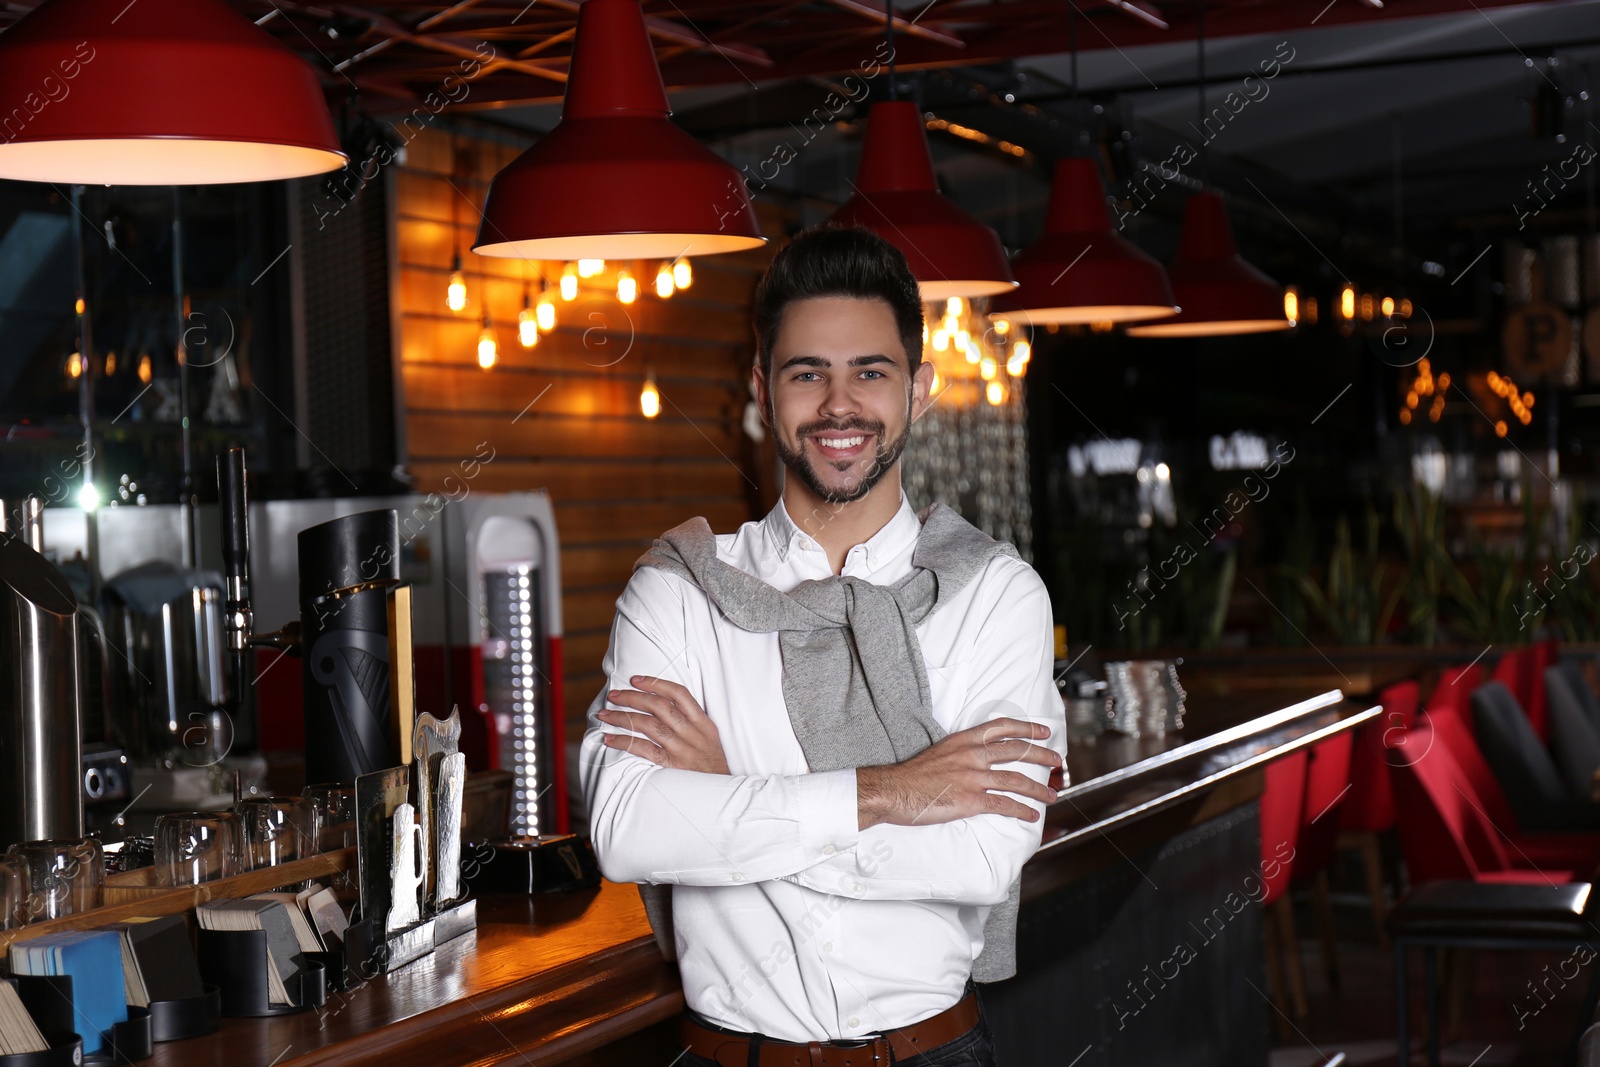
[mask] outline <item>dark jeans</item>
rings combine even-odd
[[[980,1021],[973,1029],[945,1044],[907,1059],[896,1059],[895,1064],[910,1067],[996,1067],[996,1062],[993,1041],[980,995]],[[686,1067],[719,1067],[712,1061],[686,1051],[677,1063]]]

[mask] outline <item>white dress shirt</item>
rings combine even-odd
[[[612,881],[671,883],[676,946],[687,1005],[717,1025],[795,1042],[846,1039],[921,1021],[958,1001],[983,941],[984,920],[1039,845],[1042,824],[994,814],[919,826],[881,824],[859,831],[855,769],[809,773],[783,697],[779,634],[742,631],[726,619],[699,588],[656,567],[637,568],[620,598],[603,667],[609,689],[633,689],[632,675],[668,678],[687,687],[716,724],[731,774],[726,776],[659,767],[641,756],[603,746],[601,734],[625,732],[598,722],[604,691],[592,703],[580,758],[592,838],[602,872]],[[1000,554],[952,600],[943,603],[916,628],[927,669],[935,719],[951,733],[1006,715],[1049,725],[1047,746],[1065,754],[1065,710],[1053,681],[1053,623],[1047,591],[1034,569],[1017,558]],[[718,557],[784,591],[833,574],[826,552],[794,524],[781,500],[765,518],[716,537]],[[902,490],[899,510],[881,530],[848,552],[842,573],[881,585],[907,576],[921,526]],[[1046,782],[1048,767],[1014,762],[1003,766]]]

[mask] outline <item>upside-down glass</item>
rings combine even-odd
[[[317,816],[319,851],[329,851],[354,846],[356,842],[356,808],[354,787],[348,783],[323,783],[306,786],[302,794],[312,802]]]
[[[227,877],[249,869],[245,861],[243,826],[238,816],[228,812],[196,811],[161,815],[155,822],[156,876],[159,884],[166,886],[187,886]]]
[[[315,854],[318,822],[316,808],[307,797],[274,796],[248,799],[239,804],[240,814],[245,826],[245,837],[252,866],[256,869],[280,864]]]
[[[11,930],[27,923],[29,919],[28,901],[31,889],[31,878],[27,861],[22,856],[9,854],[0,855],[0,930]]]
[[[27,864],[31,883],[26,907],[31,921],[56,918],[99,907],[102,902],[104,879],[104,861],[101,843],[94,837],[32,841],[15,844],[8,849],[8,854],[21,857]]]

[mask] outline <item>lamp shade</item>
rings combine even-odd
[[[222,0],[48,0],[0,35],[0,100],[8,110],[0,115],[0,178],[63,183],[133,185],[208,184],[301,177],[337,169],[346,163],[316,72],[303,60]]]
[[[1056,165],[1045,233],[1015,257],[1011,265],[1019,287],[997,300],[990,317],[1025,324],[1070,324],[1139,321],[1171,316],[1179,310],[1161,264],[1113,230],[1098,169],[1092,159],[1067,157]]]
[[[869,112],[855,194],[827,220],[834,225],[865,227],[896,246],[905,255],[925,301],[994,295],[1012,290],[1016,284],[997,233],[939,193],[921,115],[913,102],[895,100],[874,104]]]
[[[764,244],[743,177],[735,168],[671,122],[668,102],[638,0],[587,0],[580,6],[561,123],[504,169],[492,181],[474,251],[482,255],[547,259],[652,259],[740,251]]]
[[[1203,192],[1193,195],[1186,205],[1178,251],[1169,269],[1173,291],[1183,311],[1163,321],[1128,327],[1128,335],[1146,337],[1182,337],[1228,335],[1285,330],[1295,325],[1284,314],[1283,290],[1271,279],[1250,265],[1237,252],[1225,206],[1217,194]]]

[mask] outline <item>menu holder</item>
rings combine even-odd
[[[9,979],[16,987],[19,998],[40,1030],[52,1044],[52,1048],[44,1052],[0,1056],[0,1067],[43,1067],[48,1064],[79,1064],[98,1067],[132,1063],[152,1055],[151,1020],[149,1010],[130,1006],[127,1019],[112,1026],[106,1047],[93,1054],[83,1054],[81,1037],[75,1032],[76,1011],[73,1000],[72,977],[65,975],[15,976]],[[69,1058],[57,1059],[63,1052]]]
[[[221,1015],[228,1017],[257,1017],[293,1014],[320,1006],[325,1002],[327,986],[323,965],[306,954],[300,974],[284,983],[293,1004],[271,1004],[269,995],[267,933],[262,930],[224,931],[201,928],[197,935],[197,954],[202,980],[220,988]]]
[[[439,908],[435,913],[432,920],[434,924],[434,946],[439,946],[475,930],[477,926],[477,902],[475,898],[467,897],[451,905]]]
[[[220,1028],[221,1010],[221,992],[218,986],[208,983],[201,994],[186,998],[151,1002],[149,1006],[151,1040],[156,1043],[185,1039],[215,1032]]]
[[[572,834],[497,838],[464,846],[462,863],[466,884],[478,893],[532,894],[566,892],[598,886],[601,878],[596,858],[588,840]]]
[[[435,920],[429,918],[396,931],[382,933],[383,923],[376,917],[353,919],[346,932],[346,951],[349,965],[363,976],[372,977],[392,971],[432,952],[435,946]]]

